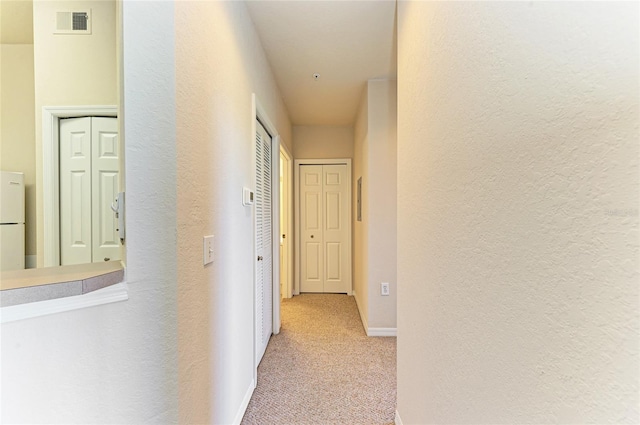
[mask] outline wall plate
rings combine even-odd
[[[203,264],[206,265],[214,261],[214,238],[213,234],[208,236],[204,236],[203,245]]]
[[[254,192],[249,189],[250,188],[243,188],[243,205],[245,206],[249,206],[253,204],[254,202]]]

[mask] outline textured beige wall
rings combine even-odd
[[[638,396],[639,266],[638,235],[639,175],[639,6],[637,2],[401,2],[398,19],[398,412],[403,423],[640,423]]]
[[[366,328],[396,328],[396,300],[397,296],[396,203],[397,140],[396,133],[396,80],[381,79],[368,81],[361,100],[355,126],[354,194],[357,193],[357,179],[362,176],[362,222],[354,221],[354,284],[359,310]],[[381,296],[381,282],[389,282],[390,296]]]
[[[342,158],[353,158],[354,134],[352,126],[294,126],[292,131],[293,135],[293,154],[295,159],[312,159],[321,158],[325,159]]]
[[[36,185],[35,130],[34,66],[33,57],[33,44],[1,44],[0,79],[1,104],[0,123],[0,169],[7,171],[23,172],[25,179],[25,255],[36,255]]]
[[[354,219],[353,232],[353,284],[357,304],[364,326],[368,328],[368,302],[369,296],[368,283],[368,233],[366,224],[368,215],[368,205],[365,201],[361,205],[361,221],[357,221],[357,180],[362,177],[361,196],[362,201],[368,199],[367,185],[368,179],[368,97],[368,85],[365,85],[361,98],[354,127],[354,149],[353,172],[353,215]]]
[[[177,173],[177,239],[178,265],[179,385],[180,423],[236,423],[243,399],[253,389],[254,269],[253,242],[254,222],[251,207],[242,206],[242,187],[254,187],[255,170],[253,163],[255,136],[252,132],[252,96],[253,92],[285,140],[291,141],[289,117],[244,2],[176,2],[176,47]],[[202,239],[203,235],[214,235],[215,262],[202,267]]]
[[[116,53],[116,0],[84,1],[72,1],[38,0],[33,3],[34,29],[34,59],[36,143],[36,199],[42,199],[42,186],[37,183],[43,181],[42,168],[42,106],[89,105],[116,105],[118,100]],[[53,35],[55,25],[55,12],[59,10],[71,10],[85,7],[92,10],[92,35]],[[37,238],[38,265],[43,266],[44,235],[39,230]],[[37,229],[43,229],[43,206],[38,202],[37,211]]]
[[[396,328],[396,309],[397,287],[396,283],[397,255],[397,218],[396,213],[397,185],[396,172],[397,174],[396,80],[369,80],[368,85],[368,113],[367,160],[368,177],[366,182],[367,194],[365,201],[367,205],[367,218],[364,224],[367,229],[366,237],[368,248],[367,265],[368,271],[367,276],[369,296],[368,325],[373,328]],[[382,281],[390,284],[390,296],[382,296],[380,291]]]

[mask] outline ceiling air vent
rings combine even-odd
[[[66,11],[60,11],[56,12],[56,27],[54,33],[57,34],[91,34],[91,9],[86,10]]]

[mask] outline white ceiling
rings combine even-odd
[[[330,0],[320,1],[301,0],[293,1],[279,1],[253,0],[246,3],[284,99],[293,125],[350,125],[354,123],[361,95],[368,79],[396,77],[395,0],[361,1]],[[321,74],[317,82],[313,77],[314,73]]]

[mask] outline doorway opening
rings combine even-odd
[[[107,117],[117,117],[117,106],[112,105],[104,106],[57,106],[43,107],[43,126],[42,139],[43,161],[43,237],[44,241],[43,262],[43,267],[59,266],[61,257],[60,252],[60,173],[60,119],[94,116]],[[121,143],[117,149],[122,159],[123,148]],[[122,177],[122,172],[119,177],[120,185]],[[121,167],[124,161],[120,158]],[[123,251],[120,258],[124,258]]]
[[[280,181],[280,246],[280,298],[291,298],[294,293],[293,268],[293,197],[293,157],[286,145],[280,144],[280,161],[279,165]]]

